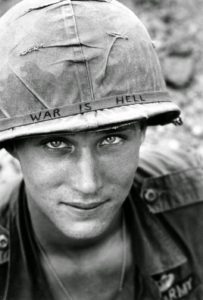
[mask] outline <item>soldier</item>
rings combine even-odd
[[[202,246],[193,249],[199,235],[193,235],[201,224],[194,224],[192,232],[190,226],[201,211],[201,183],[195,178],[203,175],[197,163],[172,156],[170,163],[162,152],[156,153],[144,154],[138,172],[139,152],[147,126],[175,122],[179,115],[179,109],[169,98],[152,41],[143,25],[133,13],[115,0],[80,1],[76,0],[28,0],[20,3],[4,15],[0,21],[0,144],[20,162],[23,178],[13,189],[7,199],[1,199],[0,228],[0,299],[9,300],[66,300],[171,299],[201,299],[202,294],[200,265],[202,258]]]

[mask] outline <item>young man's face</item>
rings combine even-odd
[[[30,212],[37,211],[39,216],[46,219],[68,238],[80,240],[97,238],[107,231],[118,218],[120,215],[121,207],[127,196],[131,187],[136,169],[138,164],[138,156],[143,134],[139,124],[103,131],[87,132],[72,134],[59,133],[43,135],[22,140],[16,143],[16,154],[21,164],[22,170],[24,177]]]

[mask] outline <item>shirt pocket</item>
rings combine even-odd
[[[148,178],[143,181],[141,189],[141,197],[146,203],[151,213],[155,214],[164,212],[200,203],[203,203],[203,168],[193,168],[187,170],[171,173],[163,176],[155,177]]]

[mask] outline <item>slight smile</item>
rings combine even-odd
[[[75,202],[77,203],[72,202],[68,203],[62,202],[59,203],[61,204],[75,208],[81,210],[89,210],[94,209],[104,204],[109,201],[109,200],[109,199],[102,202],[93,202],[89,203],[81,202]]]

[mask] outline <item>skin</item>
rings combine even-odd
[[[34,230],[40,242],[48,254],[54,268],[68,290],[79,298],[88,299],[95,299],[95,291],[100,290],[101,299],[111,299],[110,293],[117,290],[120,274],[123,247],[121,223],[122,219],[122,206],[131,188],[138,163],[140,146],[144,137],[144,132],[139,123],[133,125],[110,130],[86,132],[72,134],[60,133],[36,136],[20,140],[15,143],[13,154],[20,162],[24,178],[29,209]],[[127,265],[132,266],[131,261],[129,235],[127,238],[127,248],[128,258]],[[91,289],[88,290],[87,295],[84,294],[91,273]],[[76,277],[80,282],[80,289],[75,287]],[[61,299],[58,294],[56,299]],[[109,269],[109,278],[107,275]]]
[[[30,138],[24,139],[16,143],[15,148],[15,155],[20,162],[25,181],[26,189],[31,215],[35,215],[38,219],[45,218],[51,227],[56,230],[56,234],[62,233],[65,239],[73,240],[76,243],[82,241],[83,246],[85,241],[89,242],[100,237],[120,222],[121,207],[127,196],[131,187],[138,164],[139,150],[143,139],[144,133],[139,124],[138,124],[112,130],[76,133],[77,134],[58,134],[42,135]]]

